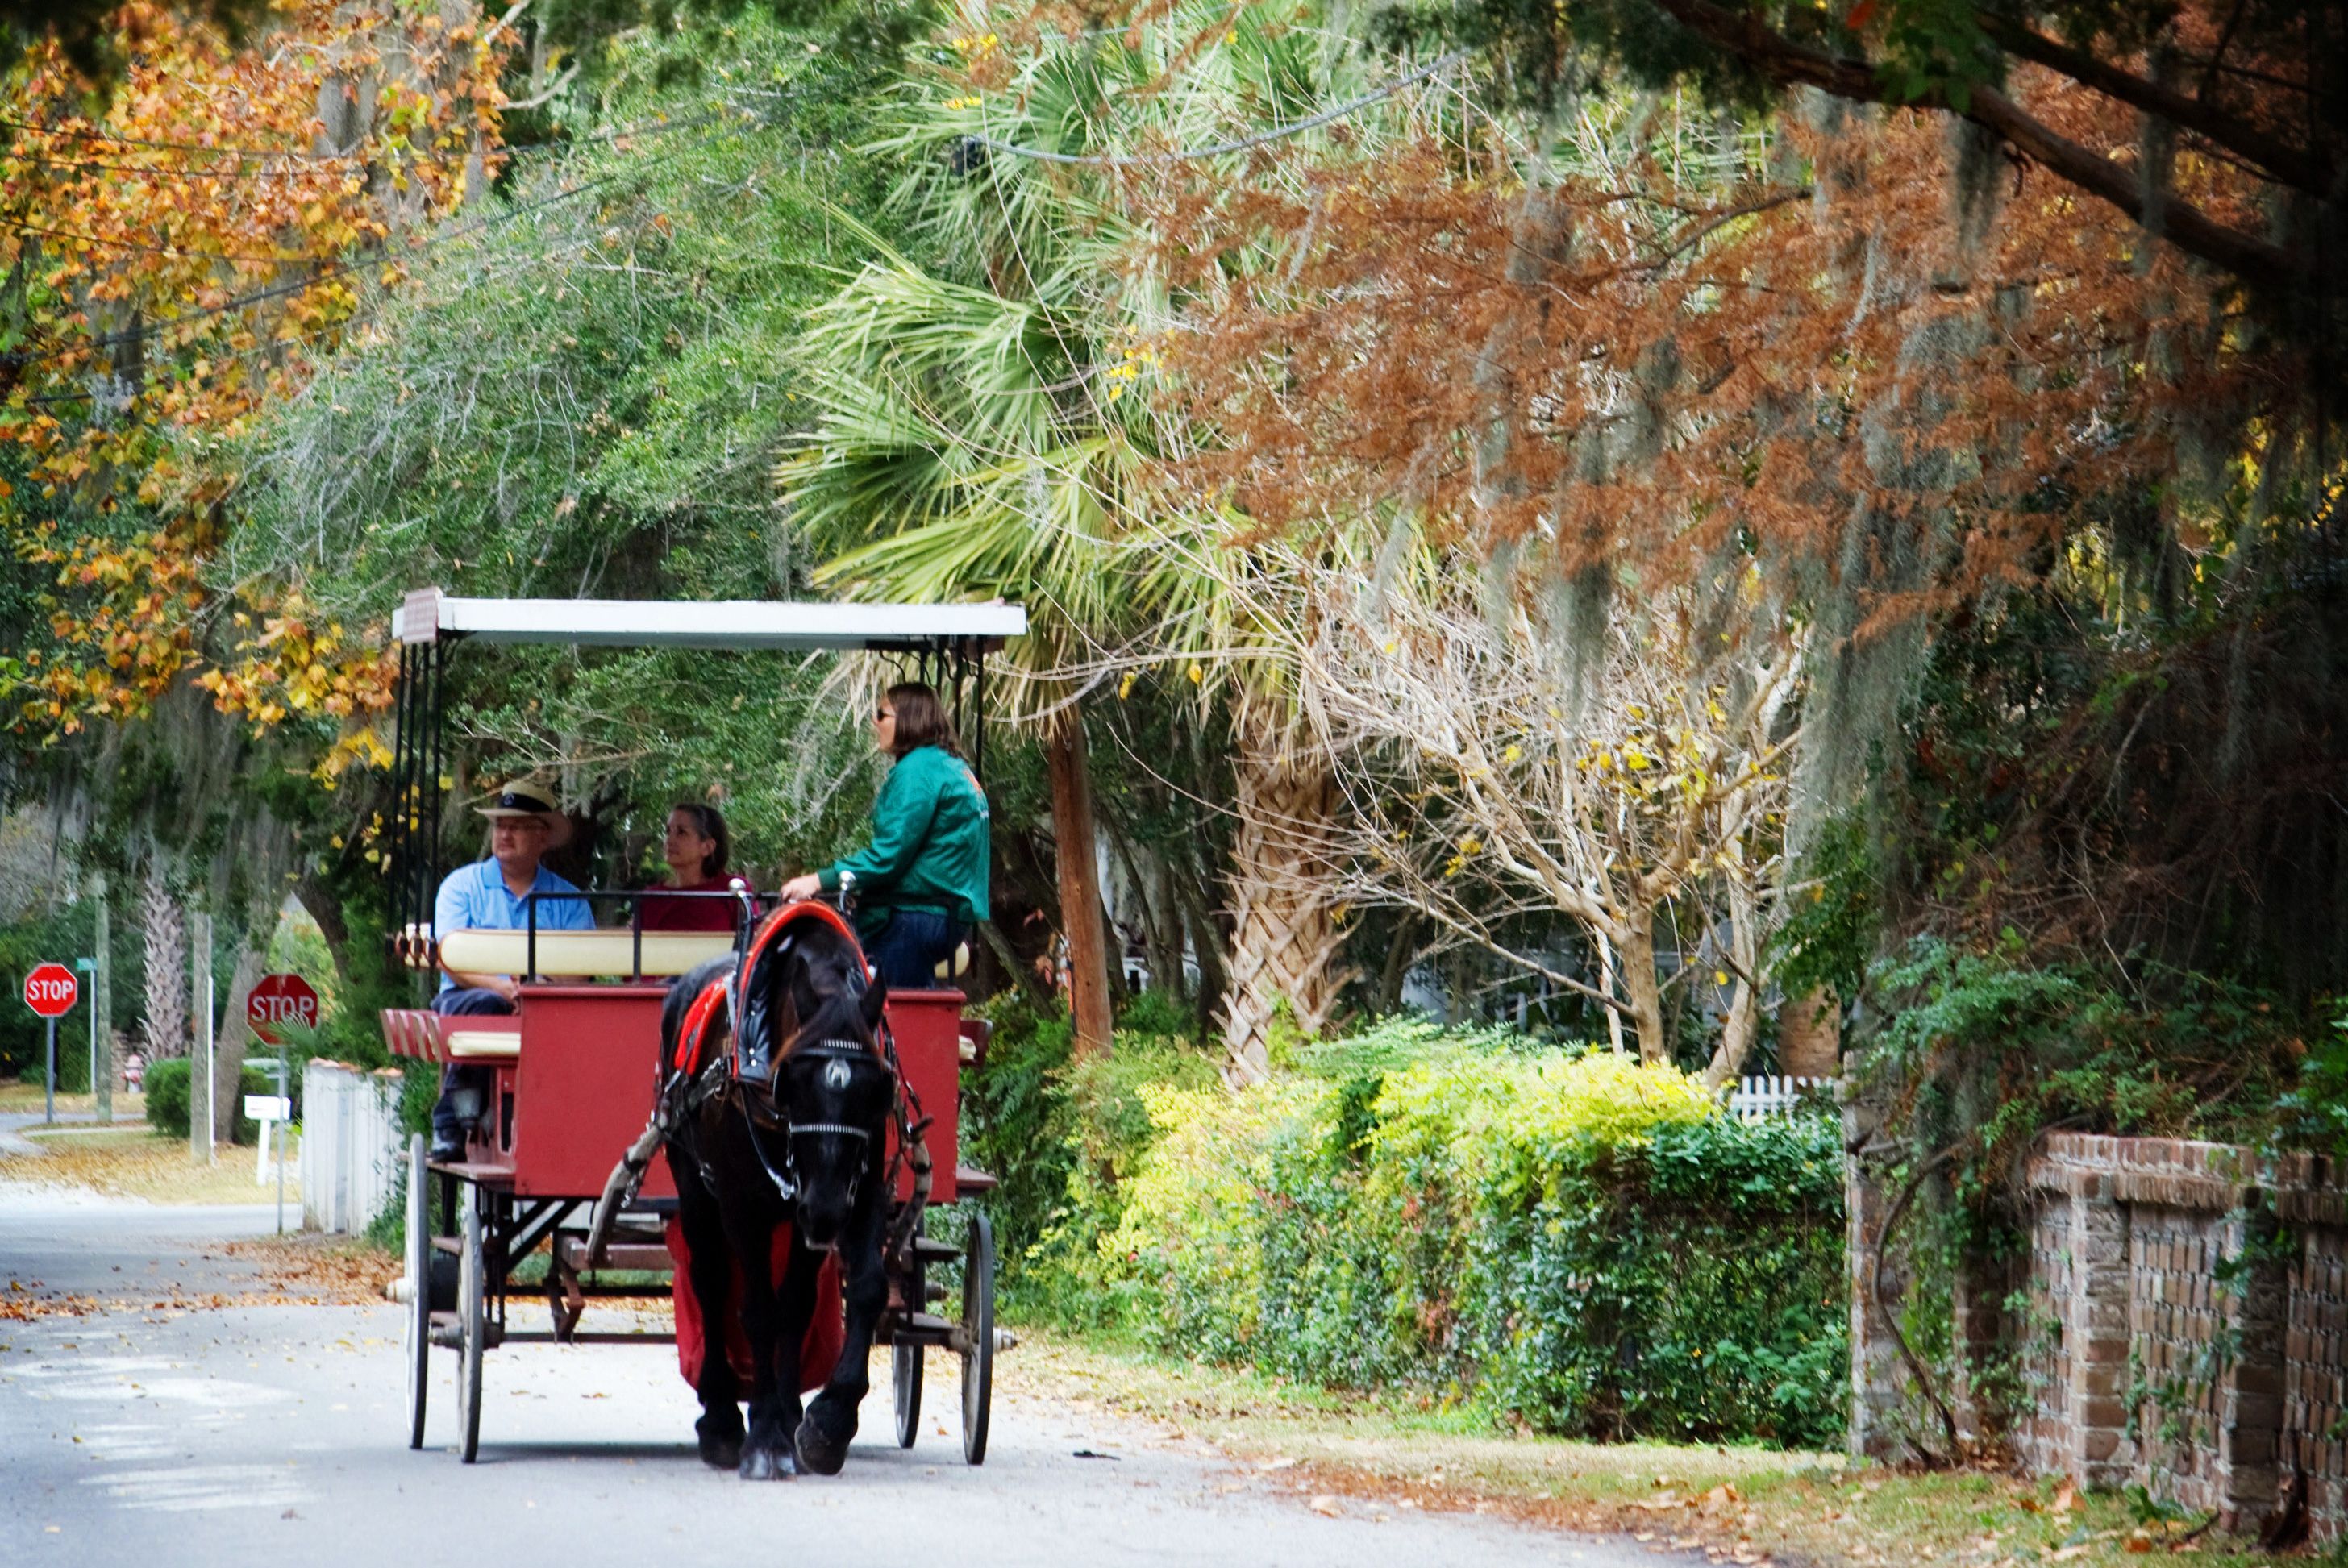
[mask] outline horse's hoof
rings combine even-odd
[[[743,1446],[739,1439],[714,1439],[705,1437],[700,1440],[700,1451],[703,1461],[713,1468],[723,1470],[738,1468],[742,1459]]]
[[[801,1422],[794,1435],[794,1447],[800,1467],[808,1472],[827,1476],[838,1474],[843,1469],[848,1446],[845,1441],[836,1442],[825,1435],[810,1415]]]

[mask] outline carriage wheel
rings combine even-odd
[[[923,1367],[922,1346],[900,1339],[892,1346],[892,1383],[896,1436],[900,1448],[909,1450],[915,1445],[921,1414]]]
[[[432,1251],[428,1224],[427,1138],[421,1132],[412,1137],[409,1150],[406,1232],[407,1269],[411,1290],[407,1327],[410,1450],[419,1449],[424,1441],[429,1375]]]
[[[487,1197],[478,1184],[466,1183],[463,1208],[463,1243],[459,1307],[461,1325],[459,1389],[462,1462],[473,1463],[477,1455],[481,1399],[482,1358],[486,1340],[484,1218]]]
[[[921,1414],[923,1368],[923,1346],[907,1339],[903,1332],[916,1313],[926,1309],[925,1268],[916,1245],[908,1247],[907,1270],[899,1282],[903,1308],[899,1333],[892,1345],[892,1389],[896,1439],[901,1449],[909,1450],[915,1444]],[[917,1243],[927,1227],[917,1220],[913,1234]]]
[[[983,1213],[972,1213],[965,1258],[962,1327],[964,1342],[962,1361],[963,1446],[967,1463],[975,1466],[983,1463],[988,1437],[994,1339],[994,1283],[995,1257],[990,1222]]]

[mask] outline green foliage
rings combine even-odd
[[[1546,1431],[1608,1436],[1758,1437],[1792,1444],[1830,1444],[1841,1431],[1845,1349],[1840,1162],[1833,1124],[1818,1118],[1750,1124],[1729,1122],[1693,1079],[1617,1057],[1547,1049],[1503,1031],[1449,1032],[1419,1020],[1388,1020],[1349,1040],[1303,1046],[1292,1069],[1234,1092],[1215,1081],[1211,1058],[1181,1040],[1120,1034],[1112,1058],[1035,1072],[1031,1054],[997,1055],[987,1071],[1054,1102],[1022,1126],[1045,1129],[1059,1154],[1024,1165],[1056,1200],[1021,1256],[1014,1296],[1020,1310],[1077,1326],[1129,1331],[1160,1348],[1329,1384],[1462,1404]],[[1038,1201],[1010,1180],[1001,1196],[1030,1214]]]
[[[191,1135],[191,1062],[184,1057],[150,1063],[146,1073],[144,1100],[147,1121],[161,1134],[184,1139]],[[242,1069],[238,1103],[232,1125],[232,1143],[250,1146],[258,1141],[258,1124],[242,1113],[242,1095],[275,1093],[274,1075],[257,1065],[248,1064]]]
[[[2336,1019],[2331,1030],[2312,1042],[2302,1063],[2298,1084],[2279,1101],[2283,1135],[2291,1143],[2342,1159],[2348,1159],[2348,1012]]]
[[[1879,927],[1879,866],[1856,815],[1828,823],[1807,853],[1796,889],[1788,894],[1787,917],[1773,935],[1771,971],[1784,995],[1805,998],[1823,987],[1839,999],[1859,995],[1869,960],[1875,956]]]

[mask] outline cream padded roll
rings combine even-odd
[[[634,934],[623,928],[589,931],[539,931],[536,939],[536,973],[541,976],[625,977],[636,971]],[[469,973],[521,976],[530,971],[528,935],[522,930],[479,928],[451,932],[439,942],[441,960],[447,969]],[[641,974],[660,977],[681,975],[700,963],[733,950],[734,939],[728,933],[644,932],[642,936]]]

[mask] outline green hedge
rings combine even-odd
[[[1819,1116],[1741,1124],[1724,1116],[1694,1081],[1671,1070],[1413,1023],[1389,1024],[1339,1046],[1303,1050],[1269,1081],[1234,1093],[1213,1083],[1210,1058],[1169,1041],[1119,1036],[1112,1062],[1041,1073],[1015,1048],[1006,1059],[1029,1079],[1030,1128],[1049,1123],[1057,1137],[1031,1141],[1030,1170],[1060,1183],[1049,1213],[1005,1185],[1026,1243],[1014,1261],[1014,1299],[1026,1311],[1126,1327],[1158,1347],[1349,1389],[1385,1389],[1484,1408],[1496,1420],[1554,1433],[1616,1438],[1757,1439],[1796,1447],[1834,1446],[1843,1434],[1847,1320],[1839,1147],[1832,1122]],[[1060,1095],[1054,1116],[1035,1112],[1046,1081]]]
[[[191,1063],[187,1058],[172,1058],[149,1064],[143,1081],[146,1119],[159,1132],[184,1139],[191,1135]],[[232,1141],[250,1147],[258,1141],[258,1123],[243,1114],[242,1095],[276,1093],[275,1079],[269,1071],[249,1063],[242,1071],[242,1089],[232,1124]]]

